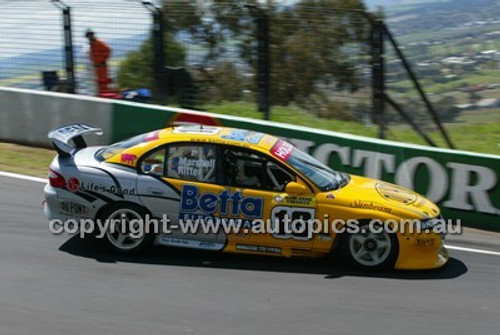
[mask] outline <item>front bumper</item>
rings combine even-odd
[[[399,254],[395,265],[395,269],[410,270],[435,269],[443,266],[449,261],[449,255],[448,251],[444,245],[444,240],[441,235],[433,232],[426,233],[406,235],[402,234],[398,235],[399,249]]]

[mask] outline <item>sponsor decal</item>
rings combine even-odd
[[[324,234],[318,234],[317,237],[318,240],[321,241],[332,241],[332,237],[330,235]]]
[[[272,155],[283,161],[286,161],[290,156],[294,147],[293,146],[293,145],[289,143],[282,140],[278,140],[274,146],[272,147],[270,151]]]
[[[263,133],[255,133],[255,132],[251,134],[248,140],[248,143],[254,144],[258,144],[264,135]]]
[[[74,193],[75,193],[79,190],[80,182],[77,178],[73,177],[69,179],[68,182],[67,186],[68,190]]]
[[[173,238],[166,235],[162,235],[159,241],[160,244],[164,245],[189,248],[209,250],[214,250],[218,251],[224,249],[224,245],[223,243],[203,241],[189,239]]]
[[[231,129],[228,134],[221,135],[221,138],[224,139],[237,141],[251,143],[251,144],[255,144],[259,143],[259,142],[264,135],[263,133],[255,132],[246,130],[236,129]]]
[[[283,203],[287,205],[294,206],[304,206],[311,207],[315,206],[316,202],[314,197],[296,196],[285,196],[284,201]]]
[[[74,124],[58,129],[57,132],[64,135],[76,133],[79,133],[86,130],[91,129],[91,128],[84,124]]]
[[[64,213],[78,215],[83,215],[88,213],[88,207],[82,204],[76,202],[68,201],[61,201],[59,205],[60,211]]]
[[[262,139],[260,143],[264,146],[270,146],[276,143],[277,139],[276,137],[269,135],[265,134]]]
[[[257,197],[243,197],[241,190],[231,193],[229,189],[224,190],[218,194],[210,193],[201,193],[199,188],[196,185],[188,184],[183,186],[181,193],[181,199],[180,208],[181,216],[184,214],[199,214],[210,217],[217,213],[220,217],[253,218],[262,218],[263,204],[263,198]]]
[[[79,190],[82,191],[89,191],[105,193],[110,193],[118,195],[134,195],[135,193],[135,188],[123,189],[114,185],[111,186],[107,185],[98,184],[81,181],[80,183]]]
[[[183,157],[174,157],[172,160],[172,165],[171,167],[173,171],[177,173],[181,176],[199,176],[203,170],[201,169],[208,169],[215,168],[215,159],[191,159]]]
[[[255,252],[271,253],[276,254],[281,254],[281,248],[273,247],[261,246],[255,245],[237,244],[236,247],[237,250]]]
[[[121,155],[121,162],[126,164],[130,164],[133,165],[137,159],[137,156],[133,154],[124,153],[122,154]]]
[[[391,200],[406,204],[412,204],[416,202],[419,196],[414,192],[402,187],[395,185],[387,183],[382,182],[375,184],[375,188],[380,195],[387,200]]]
[[[415,240],[415,245],[425,247],[430,246],[434,246],[435,242],[435,239],[433,238],[418,238],[416,239]]]
[[[386,213],[392,213],[392,209],[376,202],[359,200],[355,200],[354,202],[350,203],[350,207],[353,208],[366,209],[378,211]]]
[[[145,141],[147,142],[157,140],[159,139],[159,131],[155,131],[148,133],[146,136]]]

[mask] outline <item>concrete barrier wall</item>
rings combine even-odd
[[[53,147],[47,137],[47,133],[52,129],[69,123],[84,122],[102,128],[105,132],[102,137],[89,137],[88,142],[92,145],[109,143],[111,134],[111,122],[113,101],[58,93],[8,88],[0,88],[0,141],[5,141],[37,146]]]
[[[460,219],[469,226],[500,231],[500,156],[482,154],[421,146],[381,140],[285,124],[156,106],[62,94],[25,90],[0,88],[0,140],[35,145],[50,146],[46,133],[51,129],[68,123],[83,122],[103,128],[106,134],[98,140],[89,143],[110,143],[178,122],[192,122],[257,130],[288,138],[292,143],[335,169],[385,180],[415,189],[437,203],[441,208],[446,218]]]

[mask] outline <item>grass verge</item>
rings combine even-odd
[[[15,144],[5,143],[0,143],[0,171],[4,171],[40,177],[46,178],[47,176],[49,165],[56,154],[55,150],[29,147]]]

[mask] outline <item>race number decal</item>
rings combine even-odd
[[[291,207],[277,206],[272,209],[271,216],[271,232],[273,237],[283,239],[293,238],[294,239],[303,241],[312,239],[312,235],[309,231],[309,221],[315,219],[315,209],[313,208]]]

